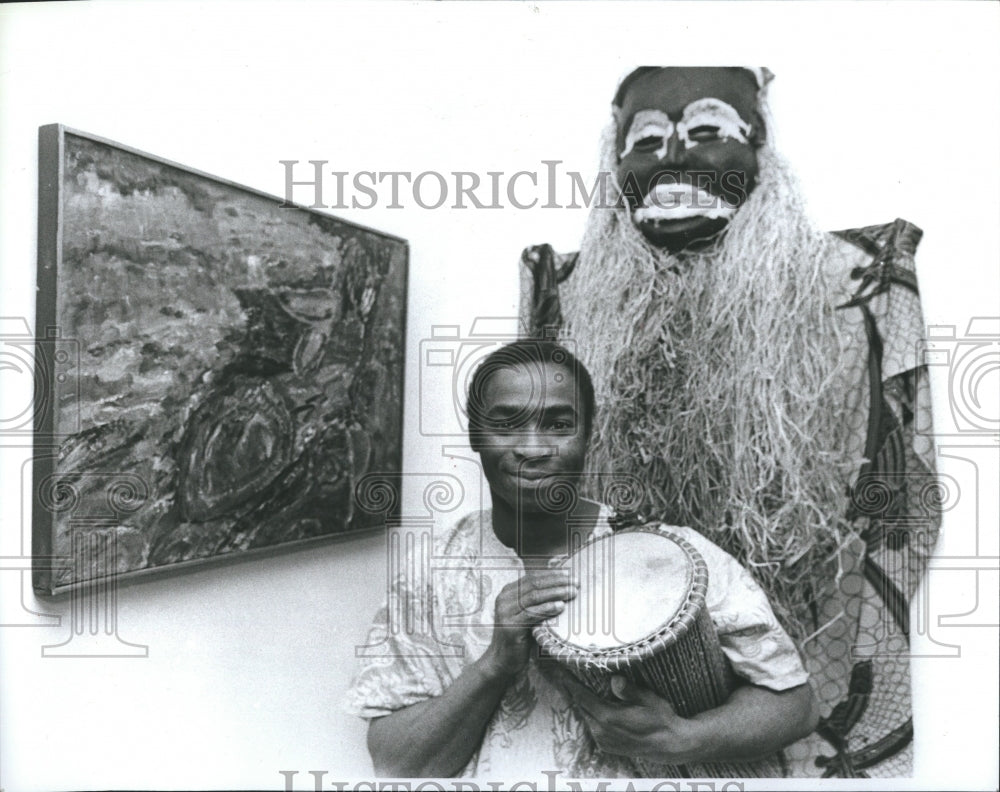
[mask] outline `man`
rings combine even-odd
[[[556,771],[568,777],[633,777],[644,775],[642,761],[678,766],[677,772],[703,776],[702,762],[740,763],[747,774],[781,774],[778,763],[754,763],[811,730],[815,724],[814,701],[794,645],[777,623],[761,590],[732,558],[690,529],[670,528],[695,545],[709,567],[708,609],[731,667],[744,681],[722,705],[687,719],[677,715],[666,700],[619,678],[613,683],[614,701],[603,700],[539,657],[530,631],[534,625],[561,612],[578,591],[563,571],[551,569],[547,563],[589,538],[611,532],[613,518],[606,506],[576,497],[591,428],[595,400],[589,374],[567,350],[549,341],[524,341],[502,347],[484,360],[470,382],[468,405],[470,442],[480,457],[491,495],[493,510],[469,514],[437,540],[428,587],[418,587],[405,577],[395,583],[390,601],[376,618],[368,645],[389,645],[384,660],[366,660],[349,693],[349,711],[370,719],[369,746],[377,774],[400,777],[468,775],[539,778],[542,771]],[[389,613],[416,615],[409,630]]]
[[[646,516],[695,527],[750,567],[803,653],[824,716],[815,735],[790,749],[794,775],[907,775],[911,769],[906,605],[926,564],[938,527],[926,378],[912,360],[923,329],[912,259],[921,231],[905,222],[831,234],[819,232],[808,221],[789,169],[769,146],[765,69],[642,67],[626,77],[613,101],[613,120],[602,142],[602,171],[610,175],[607,199],[594,207],[579,255],[561,257],[545,245],[526,249],[522,307],[530,332],[540,336],[559,328],[575,342],[594,377],[598,407],[591,463],[594,471],[633,475],[647,486]]]

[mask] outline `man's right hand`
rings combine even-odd
[[[528,571],[526,575],[503,588],[496,599],[493,635],[487,651],[474,663],[464,668],[458,676],[442,693],[370,721],[368,735],[369,747],[377,774],[395,777],[449,777],[458,775],[481,744],[486,727],[515,675],[527,665],[533,643],[531,627],[563,611],[566,601],[578,595],[578,587],[569,583],[569,570],[538,569]]]
[[[568,570],[547,569],[529,572],[518,580],[505,586],[496,598],[494,628],[491,643],[480,662],[485,673],[492,678],[512,677],[524,668],[528,661],[533,643],[531,627],[560,613],[565,607],[565,603],[576,596],[580,586],[568,580]]]

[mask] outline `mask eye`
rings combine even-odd
[[[714,141],[719,139],[720,128],[718,126],[702,124],[688,130],[688,138],[693,141],[701,143]]]
[[[654,151],[661,147],[663,140],[661,136],[647,135],[637,140],[634,145],[634,149],[645,152]]]
[[[742,143],[747,143],[751,127],[732,106],[721,100],[709,96],[693,102],[685,108],[682,121],[677,125],[683,129],[683,135],[690,144],[695,144],[727,140],[732,140]]]
[[[624,143],[624,149],[620,152],[619,157],[624,158],[634,151],[639,151],[643,153],[650,153],[665,147],[665,141],[674,133],[674,125],[663,111],[646,109],[638,111],[629,126]]]

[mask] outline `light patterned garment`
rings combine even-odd
[[[464,667],[483,655],[491,641],[495,599],[503,587],[524,575],[524,565],[514,551],[501,543],[493,531],[490,511],[469,513],[436,541],[429,575],[402,577],[395,582],[389,602],[376,615],[367,646],[379,648],[362,660],[362,667],[347,694],[347,712],[366,718],[377,718],[441,694],[456,679]],[[544,677],[544,662],[534,657],[508,688],[488,724],[481,746],[462,771],[462,776],[541,778],[541,771],[557,771],[568,777],[631,778],[645,776],[631,760],[599,751],[564,694]],[[663,527],[691,543],[705,560],[710,574],[706,602],[723,650],[738,677],[778,691],[804,684],[809,679],[792,642],[778,623],[762,590],[733,558],[690,528]],[[592,537],[610,534],[609,511],[603,506]]]

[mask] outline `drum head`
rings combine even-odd
[[[655,530],[636,530],[611,534],[590,542],[568,557],[560,566],[570,570],[571,579],[580,583],[580,591],[561,614],[545,623],[544,630],[561,643],[589,652],[628,647],[662,634],[677,622],[690,598],[696,563],[700,561],[689,544],[672,535]]]

